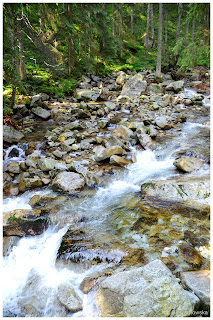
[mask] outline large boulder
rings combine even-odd
[[[54,179],[52,183],[52,186],[53,190],[57,191],[61,191],[66,193],[71,194],[75,193],[83,188],[85,184],[85,180],[84,179],[80,174],[72,172],[60,172]]]
[[[180,81],[175,81],[171,83],[166,86],[166,90],[169,91],[179,92],[179,91],[183,90],[184,86],[184,81],[182,80],[178,80]]]
[[[47,120],[49,117],[50,119],[51,113],[49,111],[40,107],[35,107],[37,108],[32,108],[32,111],[34,114],[42,119]]]
[[[204,307],[208,309],[210,306],[210,270],[200,270],[198,271],[192,271],[182,272],[180,273],[181,281],[184,287],[193,292],[200,299],[201,303]]]
[[[123,148],[119,146],[115,146],[106,148],[102,146],[98,146],[96,149],[95,153],[94,158],[96,161],[102,161],[109,158],[113,155],[121,155],[125,153],[125,152]]]
[[[187,157],[183,158],[180,158],[174,161],[174,163],[173,163],[180,171],[185,172],[187,173],[192,172],[199,169],[204,166],[203,162],[200,160],[196,158],[192,157],[188,158]]]
[[[175,317],[191,316],[193,310],[189,297],[168,268],[159,260],[156,260],[143,267],[132,269],[134,270],[120,272],[107,278],[100,284],[96,299],[97,304],[101,311],[103,317],[113,316],[136,317],[166,317],[170,316]]]
[[[100,96],[99,89],[94,88],[92,89],[76,89],[76,98],[77,100],[90,101],[97,101],[97,100]]]
[[[117,165],[121,166],[124,166],[130,164],[131,161],[124,158],[116,155],[112,155],[110,158],[110,162],[108,163]]]
[[[145,93],[145,91],[147,87],[147,83],[144,79],[143,81],[143,75],[139,73],[131,77],[130,77],[124,85],[120,95],[118,98],[118,101],[121,101],[122,97],[124,97],[124,96],[130,99],[133,99],[138,97]]]
[[[12,143],[16,143],[20,141],[24,136],[24,134],[8,126],[4,125],[3,126],[3,139],[5,142]]]
[[[79,311],[83,309],[82,302],[81,298],[78,295],[75,291],[71,284],[67,283],[63,283],[59,285],[58,290],[58,299],[61,303],[64,306],[69,310],[73,312],[75,312]]]
[[[209,205],[210,189],[210,185],[209,176],[205,176],[184,177],[173,179],[157,181],[150,181],[146,183],[142,184],[141,189],[142,194],[148,196],[159,198],[163,200],[183,202],[193,200],[198,203]]]

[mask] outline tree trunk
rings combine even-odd
[[[182,3],[179,3],[178,6],[178,16],[176,30],[176,39],[175,44],[177,44],[178,39],[179,41],[180,31],[181,23],[182,7]]]
[[[153,4],[150,4],[150,13],[151,27],[152,42],[152,46],[154,46],[155,42],[155,35],[154,26],[153,11]]]
[[[167,52],[166,48],[167,50],[168,34],[168,13],[167,4],[165,4],[164,7],[164,19],[165,23],[164,34],[164,39],[163,54],[163,62],[165,63],[166,60],[165,60]]]
[[[19,49],[19,70],[20,78],[23,80],[25,80],[27,75],[26,72],[25,58],[24,49],[23,35],[23,31],[21,25],[21,21],[19,20],[17,24],[18,30]]]
[[[130,16],[131,28],[131,32],[133,35],[134,31],[134,20],[133,11],[133,7],[131,6],[130,12]],[[135,4],[131,4],[133,5]]]
[[[184,42],[184,43],[185,48],[188,44],[188,38],[189,24],[189,19],[186,23],[185,31]]]
[[[194,37],[195,27],[195,18],[193,18],[192,26],[192,30],[191,35],[192,33],[191,37],[192,43],[194,41]]]
[[[147,7],[147,18],[146,31],[146,35],[145,42],[146,52],[148,52],[149,46],[149,21],[150,9],[150,5],[148,2]]]
[[[70,33],[68,37],[68,74],[70,78],[72,71],[74,67],[75,59],[74,43],[73,40],[72,33],[70,30]],[[71,25],[72,23],[72,3],[68,3],[67,11],[68,13],[68,20]]]
[[[112,3],[112,26],[113,38],[115,35],[115,24],[114,9],[114,3]]]
[[[162,42],[162,35],[163,17],[163,4],[161,3],[159,3],[159,16],[158,33],[158,45],[157,56],[156,73],[156,77],[160,77],[161,75],[161,60]]]

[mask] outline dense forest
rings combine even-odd
[[[196,66],[204,66],[209,67],[210,61],[210,4],[202,3],[166,3],[162,4],[152,3],[20,3],[4,3],[3,8],[4,36],[3,61],[3,76],[4,114],[9,114],[16,98],[19,94],[28,95],[34,93],[43,92],[55,96],[62,97],[71,94],[80,75],[89,73],[106,74],[120,70],[136,70],[147,69],[156,70],[158,77],[162,71],[168,71],[172,69],[181,72]]]

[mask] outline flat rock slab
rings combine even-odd
[[[39,117],[45,120],[49,118],[50,118],[51,114],[49,111],[44,109],[40,107],[35,107],[37,108],[32,108],[32,112]]]
[[[180,272],[181,281],[184,286],[185,287],[193,292],[200,299],[202,304],[207,307],[210,307],[210,270],[202,270],[198,271]]]
[[[176,160],[175,160],[173,164],[181,171],[189,173],[199,169],[204,166],[204,163],[200,160],[196,158],[192,157],[188,157],[190,158],[180,158]]]
[[[182,202],[188,200],[193,200],[199,202],[203,202],[201,203],[209,205],[210,187],[210,181],[208,176],[202,176],[196,177],[189,176],[191,177],[183,177],[176,179],[165,180],[159,181],[152,181],[142,184],[141,189],[142,194],[145,195],[162,199],[163,200],[173,201],[177,201]]]

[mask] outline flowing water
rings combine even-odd
[[[38,313],[34,316],[50,317],[54,316],[83,317],[90,316],[94,317],[100,314],[95,302],[95,289],[85,295],[79,288],[80,284],[85,277],[92,273],[101,271],[107,268],[117,266],[125,255],[125,249],[128,247],[132,249],[141,249],[145,251],[146,259],[151,260],[161,255],[162,247],[150,242],[148,230],[153,223],[157,226],[165,222],[165,228],[172,226],[182,232],[195,219],[186,215],[181,216],[178,211],[168,217],[168,212],[163,208],[159,211],[153,204],[143,201],[140,196],[140,185],[150,180],[163,180],[179,175],[173,164],[174,158],[174,152],[192,148],[200,143],[200,149],[207,140],[204,134],[208,128],[201,123],[203,117],[196,117],[196,122],[187,122],[180,125],[182,130],[157,146],[156,150],[138,151],[131,147],[131,151],[136,157],[136,162],[127,166],[125,170],[117,176],[112,178],[106,187],[99,187],[95,193],[89,196],[77,198],[71,198],[58,213],[53,217],[51,226],[40,236],[24,237],[13,247],[9,255],[4,258],[2,279],[4,310],[4,317],[29,316],[31,312],[26,307],[26,301],[32,302],[32,305],[36,306]],[[83,301],[83,310],[76,313],[69,312],[67,316],[64,306],[58,306],[57,298],[57,287],[63,283],[71,283]],[[85,233],[86,244],[80,252],[69,252],[63,256],[63,259],[57,259],[62,239],[69,228],[77,228]],[[45,194],[56,195],[49,188],[36,191],[29,191],[20,196],[13,198],[4,199],[4,211],[9,211],[15,209],[30,209],[29,200],[34,194]],[[16,146],[18,154],[14,160],[23,161],[23,150]],[[133,225],[142,218],[144,219],[143,232]],[[209,173],[209,166],[206,165],[195,174]],[[7,163],[12,159],[8,157],[11,147],[5,151],[5,159]],[[168,240],[171,244],[175,245],[177,241],[173,238]],[[176,220],[182,220],[182,224],[178,226]],[[99,259],[100,263],[94,264],[94,259]],[[78,224],[69,221],[77,221],[73,217],[78,218]],[[204,227],[202,222],[196,228]]]

